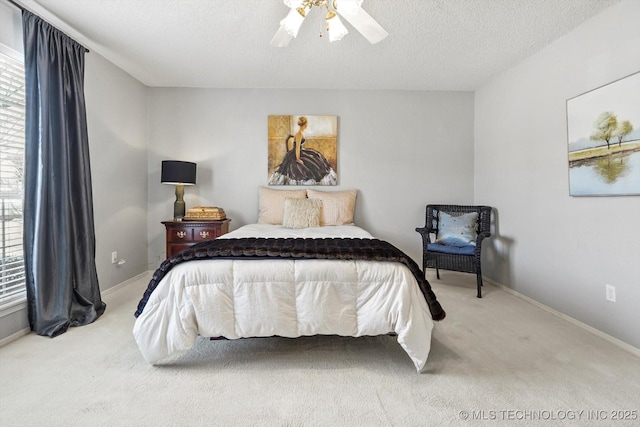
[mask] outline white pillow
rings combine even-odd
[[[322,201],[318,199],[306,199],[286,198],[284,203],[283,226],[287,228],[293,228],[295,229],[320,226],[320,214],[322,205]]]
[[[353,224],[354,213],[355,209],[357,190],[333,191],[320,191],[311,189],[307,189],[307,196],[311,199],[320,199],[322,202],[322,206],[320,218],[320,226],[326,226]]]
[[[465,246],[470,245],[475,246],[477,237],[476,227],[479,213],[475,212],[469,213],[458,216],[453,216],[440,211],[438,223],[438,237],[436,243],[452,246]]]
[[[306,189],[296,190],[274,190],[264,187],[259,187],[259,212],[258,223],[281,225],[283,221],[284,202],[286,198],[298,198],[302,199],[306,198]]]

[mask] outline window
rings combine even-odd
[[[21,300],[25,297],[25,275],[22,238],[23,234],[23,186],[24,164],[25,122],[25,87],[24,66],[19,54],[0,45],[0,214],[2,222],[0,229],[0,307],[13,302]]]

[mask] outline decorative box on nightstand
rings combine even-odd
[[[197,243],[219,237],[229,231],[229,219],[220,220],[178,221],[162,221],[166,228],[166,257],[168,258],[177,253]]]

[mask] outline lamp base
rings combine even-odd
[[[175,191],[176,199],[174,203],[174,221],[182,221],[185,215],[185,203],[183,199],[184,193],[184,187],[182,184],[178,184]]]

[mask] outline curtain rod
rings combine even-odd
[[[35,15],[38,16],[38,15],[32,12],[28,9],[15,2],[14,0],[8,0],[6,1],[22,11],[26,11]],[[50,24],[48,25],[50,25],[68,37],[76,43],[85,50],[86,54],[90,52],[90,50],[65,33],[65,32],[60,30],[56,27]]]

